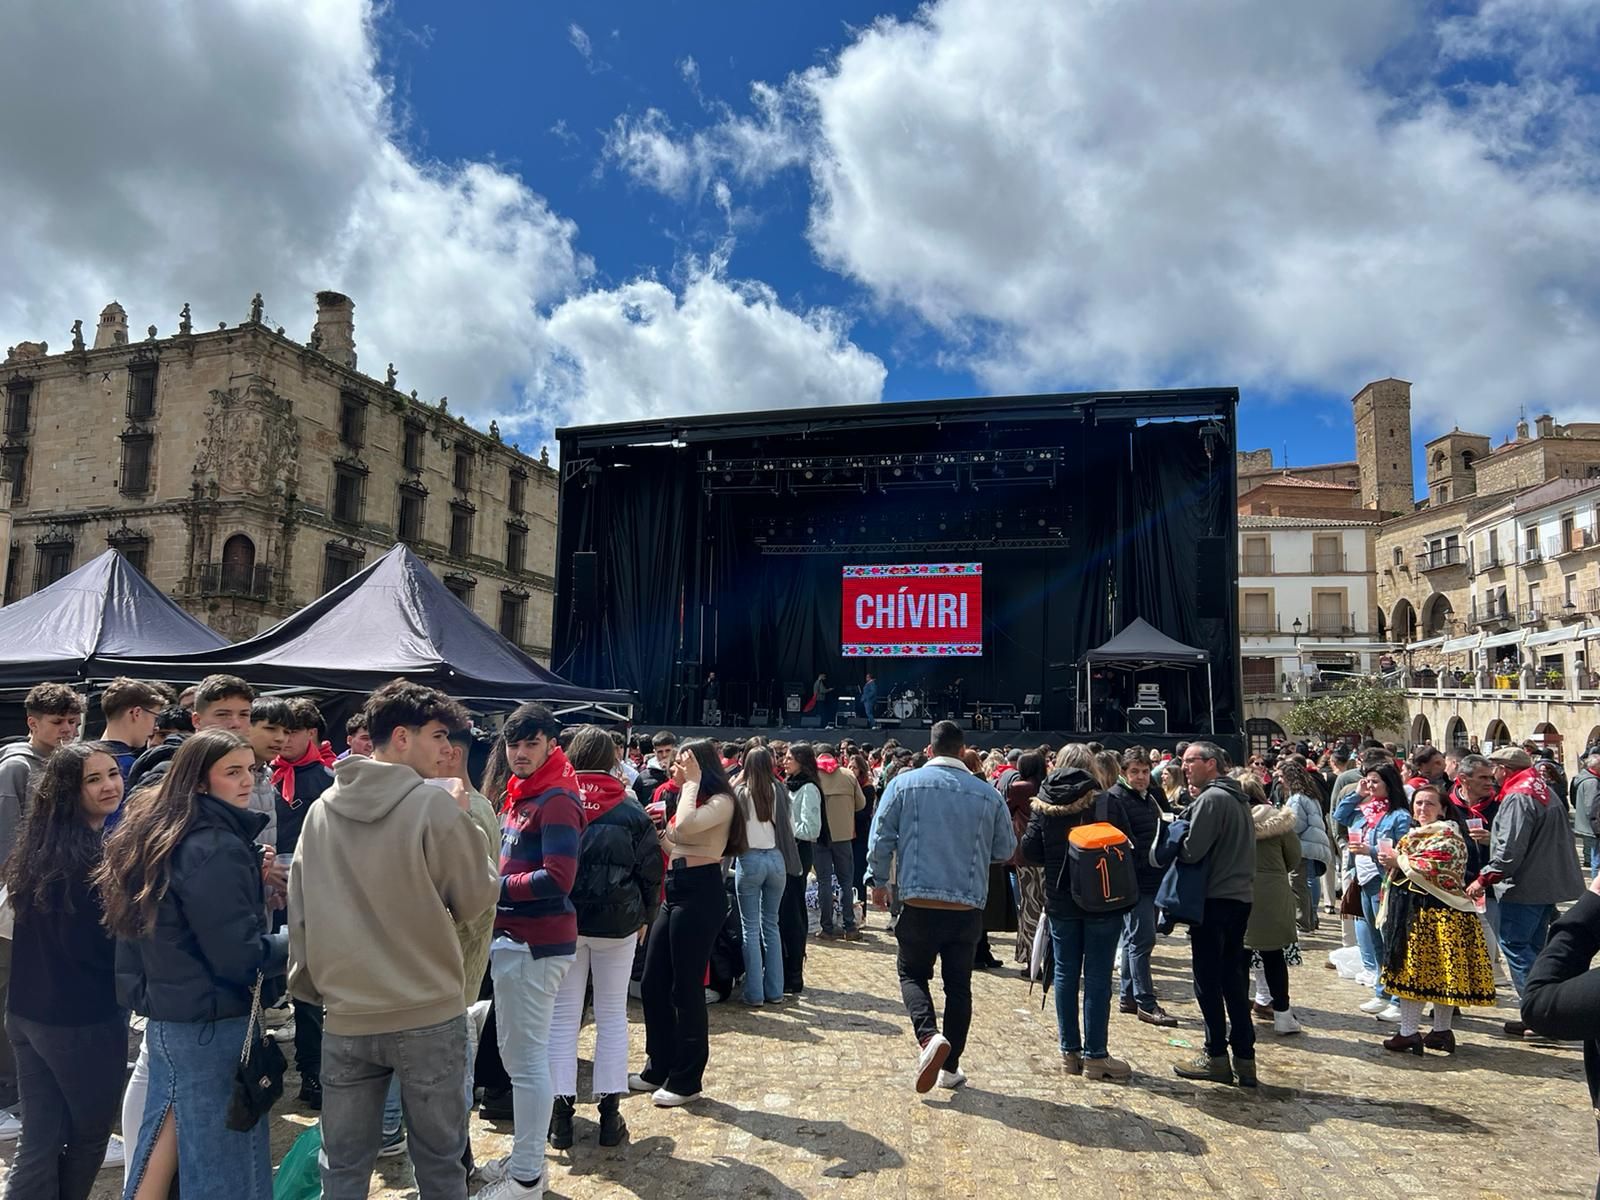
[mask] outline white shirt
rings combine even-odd
[[[776,837],[774,824],[770,821],[760,821],[755,817],[753,801],[745,789],[741,788],[735,793],[745,819],[747,846],[749,850],[765,850],[776,849]]]

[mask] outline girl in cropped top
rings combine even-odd
[[[671,773],[681,789],[674,822],[660,834],[662,849],[668,860],[665,899],[648,936],[641,992],[646,1028],[646,1064],[628,1080],[632,1089],[652,1091],[654,1104],[665,1107],[682,1105],[700,1095],[709,1046],[703,981],[712,946],[726,917],[727,904],[720,860],[745,850],[744,821],[713,743],[700,738],[680,746]]]

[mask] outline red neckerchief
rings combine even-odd
[[[580,785],[576,774],[565,754],[559,747],[554,747],[543,765],[526,779],[512,775],[507,781],[507,796],[502,811],[506,811],[520,801],[536,798],[552,788],[562,787],[576,795],[580,793]]]
[[[291,762],[280,755],[274,758],[271,763],[273,783],[283,797],[284,802],[292,808],[298,807],[295,798],[295,786],[296,768],[316,762],[320,762],[331,769],[336,759],[330,743],[326,742],[319,743],[314,738],[309,743],[301,759]]]
[[[1551,790],[1536,768],[1531,767],[1522,770],[1507,779],[1502,791],[1502,795],[1520,793],[1528,795],[1542,805],[1547,805],[1554,799]]]
[[[582,806],[586,822],[595,820],[625,800],[629,793],[621,781],[608,773],[586,772],[576,774]]]
[[[1374,831],[1391,810],[1387,799],[1376,797],[1360,805],[1360,809],[1365,818],[1366,827]]]

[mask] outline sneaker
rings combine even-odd
[[[485,1184],[497,1182],[508,1177],[510,1159],[508,1155],[490,1160],[475,1167],[471,1173],[470,1179]]]
[[[477,1200],[536,1200],[546,1195],[546,1185],[543,1177],[531,1185],[524,1184],[508,1176],[491,1183],[477,1194]]]
[[[682,1094],[671,1091],[664,1086],[652,1093],[652,1102],[659,1107],[675,1107],[683,1105],[697,1098],[700,1093],[688,1094]]]
[[[1202,1050],[1194,1059],[1187,1063],[1174,1064],[1174,1074],[1183,1079],[1230,1084],[1234,1083],[1234,1073],[1227,1054],[1211,1057]]]
[[[8,1109],[0,1109],[0,1141],[16,1141],[20,1136],[22,1125],[19,1115]]]
[[[652,1092],[658,1089],[661,1085],[647,1080],[639,1073],[630,1073],[628,1080],[629,1090],[633,1092]]]
[[[1264,1022],[1269,1022],[1274,1020],[1275,1012],[1269,1004],[1263,1004],[1259,1002],[1252,1002],[1252,1014],[1256,1020]]]
[[[1274,1032],[1279,1035],[1290,1035],[1302,1033],[1302,1027],[1292,1010],[1287,1010],[1283,1012],[1274,1013],[1273,1020]]]
[[[938,1087],[950,1090],[956,1089],[964,1085],[967,1081],[966,1075],[959,1068],[953,1071],[949,1071],[941,1069],[938,1071],[936,1083]]]
[[[915,1090],[919,1093],[926,1093],[933,1087],[939,1071],[950,1054],[951,1047],[945,1036],[935,1033],[921,1049],[915,1081]]]
[[[849,941],[862,941],[862,935],[859,929],[851,928],[844,931],[843,936],[844,940]]]
[[[1387,1023],[1399,1023],[1401,1019],[1401,1012],[1397,1004],[1390,1003],[1381,1011],[1376,1014],[1379,1021]]]
[[[1179,1024],[1178,1019],[1165,1011],[1161,1006],[1158,1004],[1149,1010],[1137,1009],[1138,1020],[1159,1027],[1175,1027]]]
[[[822,929],[818,935],[821,940],[832,941],[837,941],[842,939],[843,935],[838,931],[831,929]]]
[[[1131,1066],[1124,1061],[1109,1056],[1097,1058],[1086,1058],[1083,1062],[1083,1074],[1085,1078],[1093,1080],[1123,1081],[1131,1077]]]
[[[405,1128],[402,1126],[391,1132],[385,1132],[378,1154],[379,1158],[400,1156],[406,1152],[407,1138]]]
[[[102,1169],[122,1169],[125,1165],[125,1145],[121,1136],[112,1134],[107,1144],[102,1164]]]
[[[1359,1011],[1375,1016],[1389,1006],[1389,1002],[1381,997],[1375,996],[1359,1005]]]
[[[1249,1088],[1255,1088],[1258,1084],[1255,1059],[1252,1057],[1247,1059],[1235,1057],[1233,1061],[1233,1068],[1236,1074],[1239,1086]]]

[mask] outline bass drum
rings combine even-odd
[[[914,692],[907,691],[893,701],[891,705],[891,711],[898,720],[915,719],[920,713],[921,704]]]

